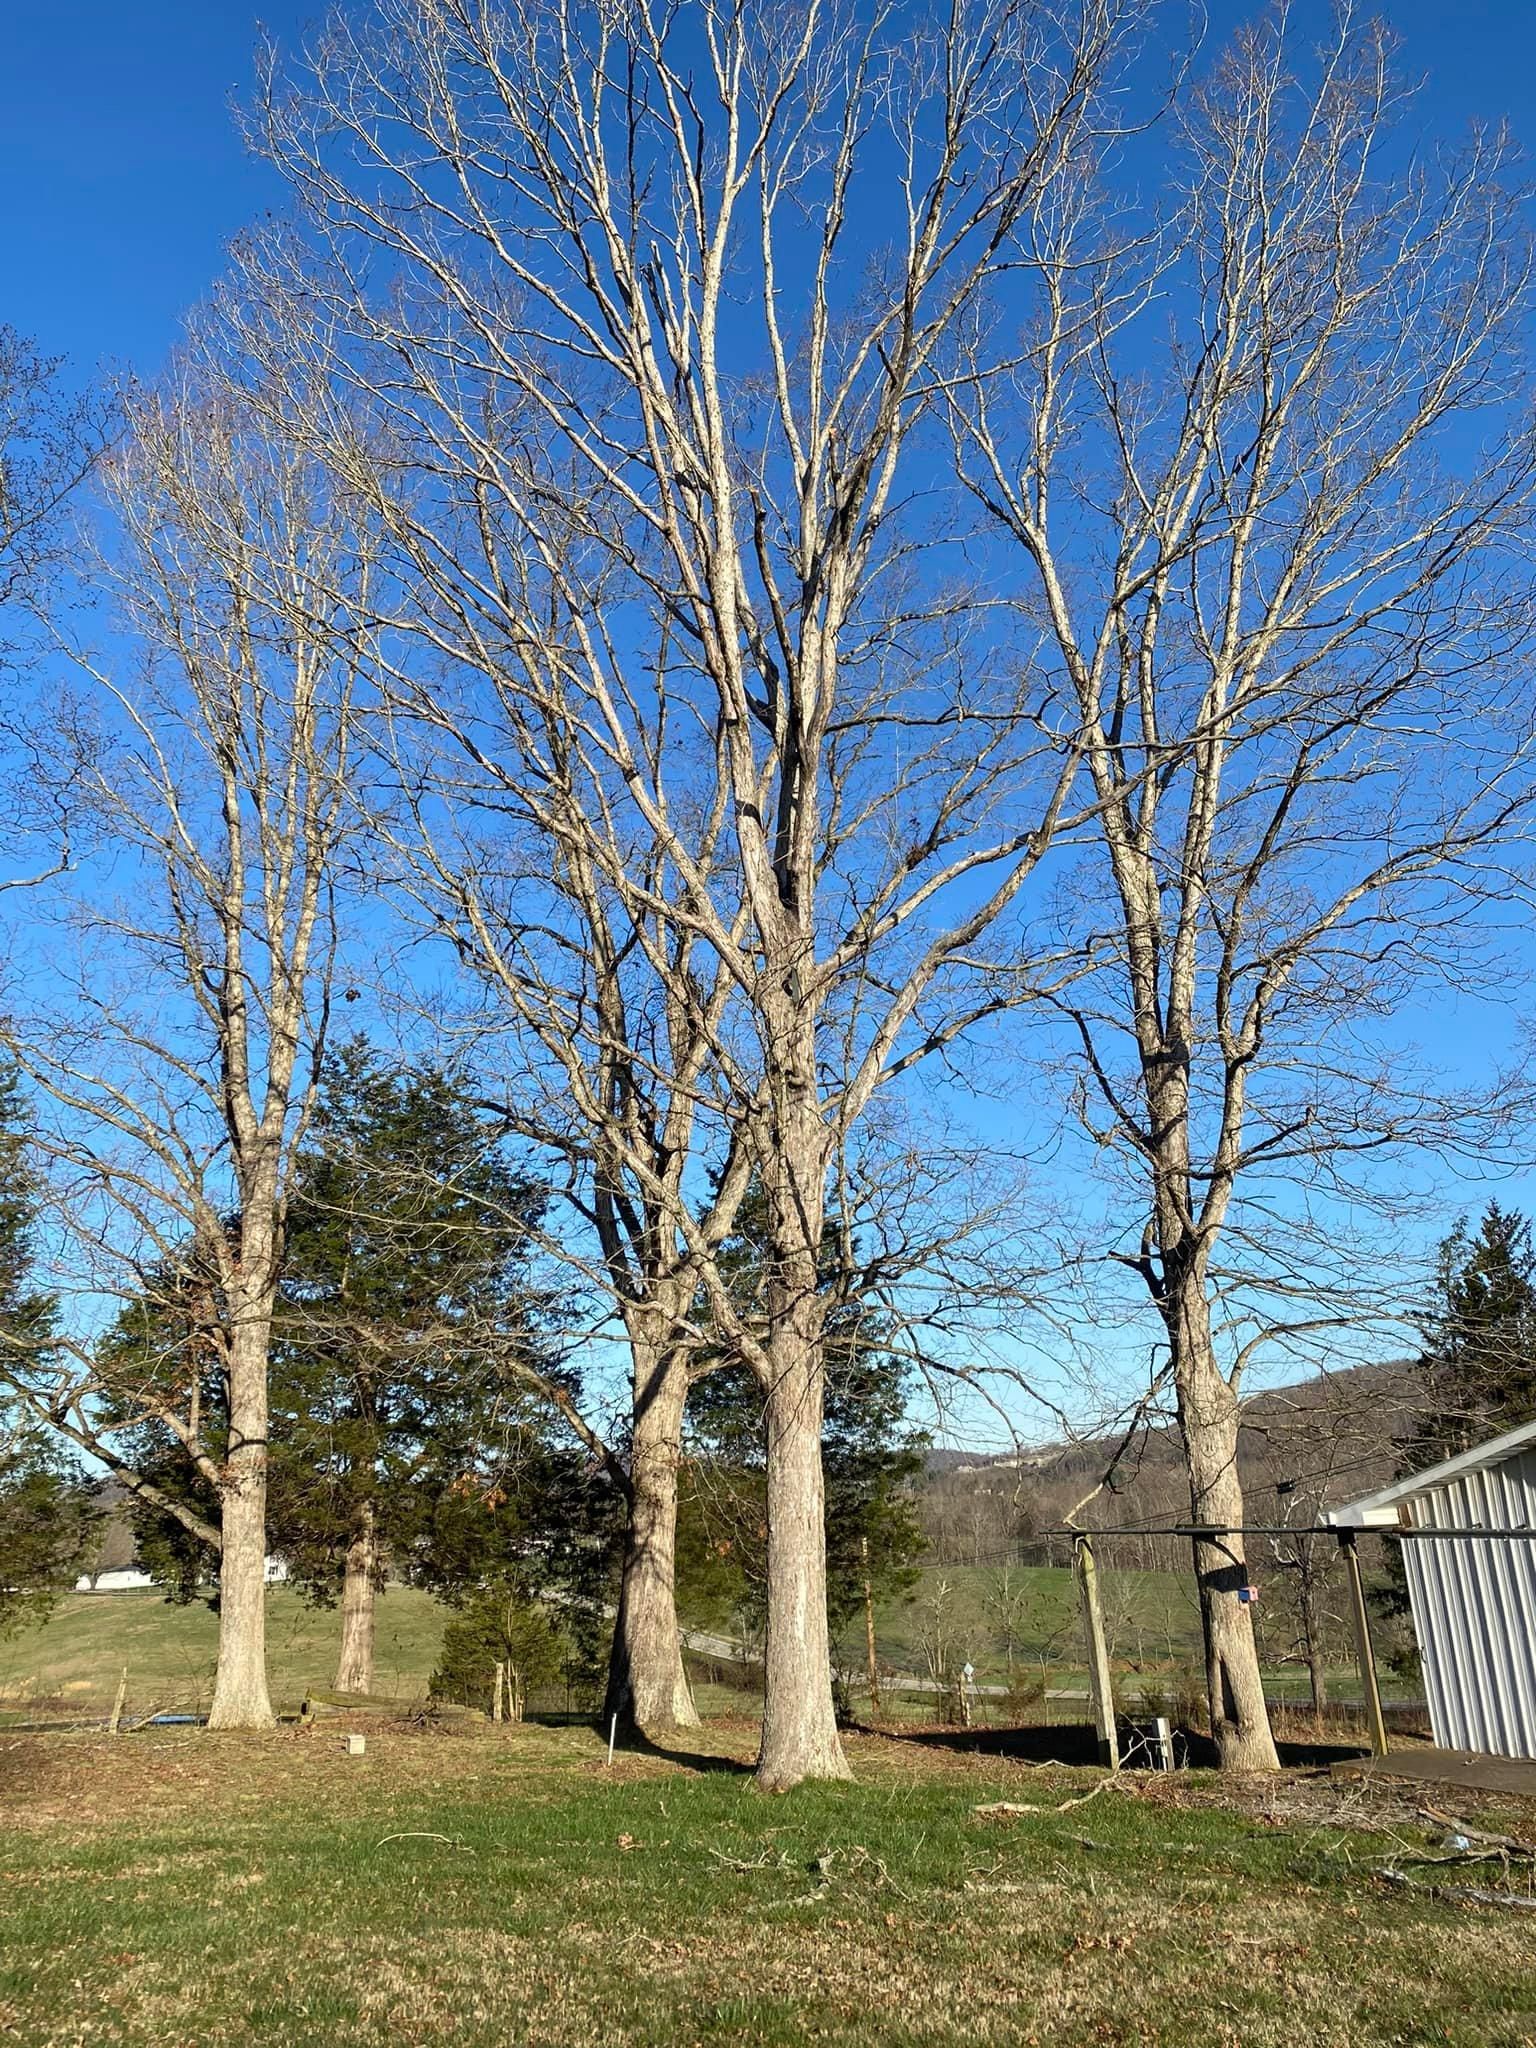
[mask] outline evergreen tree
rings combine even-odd
[[[1474,1234],[1462,1218],[1439,1246],[1434,1296],[1421,1326],[1423,1345],[1418,1360],[1419,1388],[1415,1426],[1398,1445],[1398,1477],[1411,1476],[1536,1417],[1536,1248],[1529,1219],[1492,1201]],[[1410,1612],[1403,1544],[1387,1543],[1382,1580],[1372,1598],[1384,1616],[1399,1617]],[[1412,1652],[1404,1649],[1398,1661],[1411,1663]]]
[[[41,1615],[73,1580],[88,1547],[98,1518],[88,1483],[72,1464],[61,1458],[30,1410],[0,1399],[0,1634]],[[37,1190],[26,1160],[25,1113],[18,1079],[13,1069],[0,1069],[0,1347],[26,1380],[34,1375],[20,1370],[46,1357],[55,1328],[55,1299],[33,1285]]]
[[[558,1560],[572,1579],[589,1489],[581,1457],[554,1440],[552,1410],[533,1380],[559,1381],[552,1357],[556,1311],[531,1278],[542,1191],[507,1164],[471,1103],[436,1069],[391,1069],[362,1040],[336,1052],[294,1177],[272,1351],[268,1524],[271,1546],[311,1600],[343,1606],[338,1690],[370,1689],[375,1602],[390,1573],[453,1596],[491,1576]],[[216,1464],[226,1432],[224,1389],[201,1331],[217,1307],[192,1260],[156,1274],[106,1338],[164,1384],[196,1385],[200,1443]],[[193,1597],[207,1577],[208,1555],[174,1519],[141,1502],[134,1509],[141,1558],[177,1599]],[[197,1506],[209,1489],[183,1445],[159,1424],[145,1423],[128,1444],[132,1465],[164,1492]],[[109,1377],[119,1387],[133,1379],[120,1356]]]
[[[916,1518],[913,1483],[921,1470],[926,1439],[908,1423],[908,1370],[890,1344],[890,1321],[867,1306],[843,1260],[840,1221],[830,1218],[823,1243],[822,1285],[833,1298],[826,1317],[827,1383],[823,1430],[828,1621],[835,1642],[866,1602],[910,1587],[924,1540]],[[706,1350],[689,1394],[679,1516],[678,1565],[680,1604],[720,1620],[735,1615],[755,1633],[765,1613],[766,1493],[762,1389],[748,1370],[719,1351]],[[722,1261],[739,1300],[751,1313],[764,1291],[766,1272],[761,1197],[753,1193],[743,1205],[735,1238]]]
[[[828,1618],[834,1640],[854,1621],[868,1593],[877,1600],[915,1583],[915,1561],[924,1547],[911,1488],[922,1468],[924,1438],[907,1423],[905,1363],[868,1332],[855,1350],[830,1359],[823,1434]],[[690,1388],[679,1516],[678,1572],[680,1604],[688,1611],[721,1621],[738,1617],[752,1633],[761,1628],[765,1607],[766,1496],[760,1387],[743,1367],[721,1368]]]
[[[0,1637],[27,1622],[42,1619],[82,1568],[100,1518],[90,1485],[76,1468],[60,1457],[45,1435],[13,1420],[0,1424]]]
[[[586,1689],[590,1684],[590,1669],[564,1627],[565,1615],[526,1593],[516,1581],[500,1581],[477,1590],[447,1624],[440,1658],[429,1682],[430,1696],[484,1709],[493,1701],[497,1663],[505,1668],[505,1703],[509,1719],[521,1719],[533,1692],[556,1685],[578,1666]]]
[[[505,1496],[547,1476],[549,1414],[527,1377],[550,1368],[551,1303],[532,1285],[531,1268],[543,1191],[514,1171],[490,1140],[486,1125],[446,1076],[432,1069],[390,1070],[363,1041],[352,1041],[336,1055],[296,1178],[274,1350],[273,1541],[311,1597],[343,1600],[343,1638],[337,1689],[367,1691],[372,1681],[373,1604],[389,1567],[426,1581],[444,1577],[443,1533],[445,1497]],[[447,1515],[462,1545],[463,1522]]]
[[[1405,1476],[1455,1455],[1482,1440],[1536,1418],[1536,1247],[1529,1218],[1491,1201],[1474,1234],[1463,1219],[1440,1245],[1434,1302],[1423,1326],[1421,1413],[1416,1428],[1403,1447],[1399,1470]]]

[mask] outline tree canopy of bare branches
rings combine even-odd
[[[1096,1159],[1119,1167],[1138,1223],[1109,1249],[1140,1275],[1159,1319],[1186,1450],[1205,1629],[1212,1725],[1227,1763],[1274,1764],[1247,1606],[1236,1447],[1241,1373],[1258,1344],[1324,1316],[1296,1233],[1360,1191],[1361,1161],[1451,1137],[1458,1105],[1417,1078],[1393,1027],[1407,1005],[1471,968],[1477,905],[1505,881],[1501,848],[1522,825],[1531,792],[1527,668],[1532,643],[1529,562],[1536,461],[1522,329],[1531,311],[1531,256],[1505,140],[1478,134],[1457,154],[1414,150],[1387,34],[1346,7],[1315,54],[1283,8],[1229,42],[1176,109],[1167,209],[1140,219],[1100,186],[1030,212],[1019,233],[1042,290],[1007,388],[986,375],[958,388],[952,417],[974,491],[1011,549],[1019,596],[1082,710],[1088,773],[1101,804],[1071,910],[1088,972],[1062,997]]]
[[[271,1721],[263,1652],[268,1350],[293,1155],[314,1093],[336,950],[340,852],[356,820],[348,788],[360,679],[366,663],[370,538],[297,444],[259,430],[215,361],[191,357],[163,392],[134,400],[129,434],[106,478],[119,544],[106,576],[115,605],[110,656],[78,653],[93,730],[88,782],[98,853],[55,893],[12,996],[4,1040],[39,1101],[36,1138],[52,1191],[48,1233],[71,1306],[70,1341],[45,1354],[12,1349],[2,1367],[38,1413],[104,1460],[130,1488],[145,1489],[102,1426],[102,1393],[125,1430],[143,1412],[174,1433],[219,1499],[218,1527],[162,1499],[220,1554],[219,1662],[210,1725],[255,1727]],[[183,1387],[128,1346],[139,1376],[126,1385],[111,1370],[125,1353],[90,1333],[128,1304],[158,1306],[191,1335]],[[211,1360],[228,1387],[228,1448],[216,1458],[202,1437],[197,1392]]]
[[[368,475],[410,579],[419,649],[393,681],[397,700],[450,744],[521,851],[519,886],[489,920],[437,850],[425,857],[446,925],[499,988],[577,1120],[594,1210],[624,1178],[680,1299],[702,1289],[723,1324],[735,1313],[714,1256],[740,1186],[753,1179],[767,1201],[770,1312],[761,1331],[736,1320],[731,1339],[766,1390],[770,1583],[762,1783],[844,1772],[828,1675],[819,1444],[823,1389],[818,1261],[831,1181],[876,1095],[998,1003],[981,942],[1043,857],[1076,785],[1076,705],[1039,700],[1028,661],[999,641],[965,564],[941,405],[954,337],[1039,194],[1070,189],[1102,130],[1101,90],[1130,11],[1110,0],[965,0],[947,9],[721,0],[682,10],[638,0],[388,0],[376,30],[335,22],[297,80],[269,79],[261,133],[300,201],[298,252],[273,235],[252,256],[334,385],[376,422]],[[703,1196],[699,1164],[712,1158],[726,1205]],[[672,1305],[647,1309],[670,1344]]]

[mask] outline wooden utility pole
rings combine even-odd
[[[1345,1560],[1350,1590],[1358,1659],[1373,1753],[1384,1757],[1389,1749],[1370,1633],[1368,1614],[1354,1531],[1346,1529],[1339,1532],[1339,1546]]]
[[[1119,1763],[1113,1696],[1094,1556],[1091,1541],[1086,1535],[1075,1537],[1074,1559],[1081,1599],[1087,1644],[1089,1676],[1098,1735],[1100,1761],[1111,1770],[1118,1771]]]
[[[872,1586],[869,1570],[869,1549],[867,1536],[861,1538],[861,1558],[863,1566],[863,1584],[866,1626],[867,1673],[872,1717],[878,1717],[881,1710],[879,1686]]]

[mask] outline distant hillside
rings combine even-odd
[[[990,1564],[1018,1554],[1031,1563],[1059,1561],[1044,1535],[1072,1514],[1078,1527],[1108,1529],[1183,1522],[1188,1516],[1188,1496],[1176,1423],[1162,1417],[1139,1428],[1128,1443],[1124,1432],[993,1456],[939,1451],[928,1460],[920,1513],[935,1562]],[[1250,1517],[1255,1522],[1311,1522],[1325,1510],[1386,1484],[1395,1473],[1400,1445],[1418,1419],[1418,1379],[1408,1364],[1354,1368],[1256,1394],[1243,1403],[1238,1460]],[[1172,1563],[1167,1542],[1150,1537],[1136,1561],[1149,1569]]]

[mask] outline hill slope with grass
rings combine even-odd
[[[204,1603],[176,1607],[153,1591],[68,1595],[45,1622],[0,1641],[0,1703],[50,1699],[85,1712],[113,1697],[123,1669],[127,1668],[129,1711],[196,1710],[210,1699],[217,1644],[217,1617]],[[269,1676],[276,1708],[295,1708],[309,1687],[327,1688],[334,1682],[339,1630],[338,1612],[309,1606],[295,1590],[279,1586],[268,1595]],[[407,1587],[389,1588],[378,1606],[375,1691],[409,1701],[424,1694],[441,1646],[446,1611],[429,1595]]]

